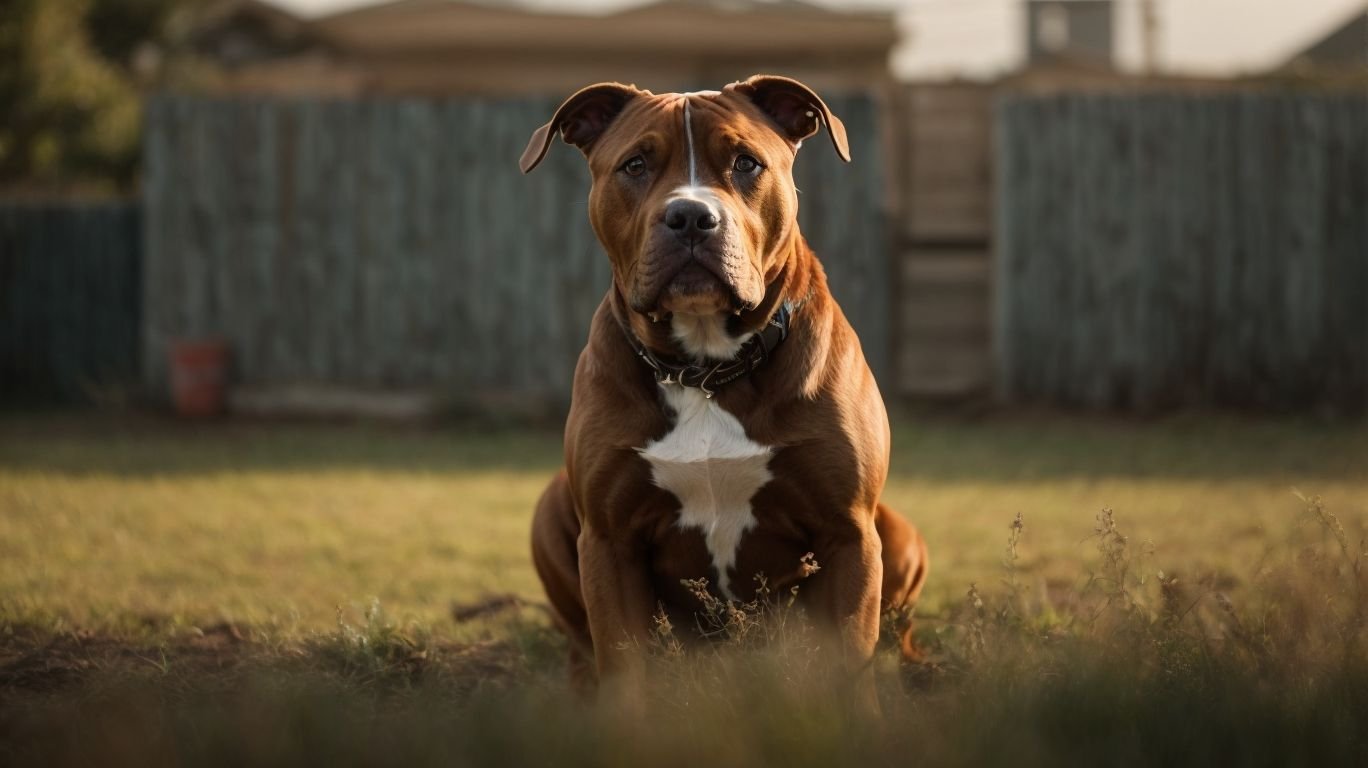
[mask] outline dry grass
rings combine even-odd
[[[888,499],[923,528],[932,546],[933,572],[918,627],[930,664],[901,669],[890,652],[879,657],[883,723],[849,718],[821,672],[821,641],[780,595],[764,606],[699,605],[719,640],[700,653],[680,654],[664,627],[656,642],[651,710],[643,719],[580,706],[564,686],[561,642],[535,607],[497,611],[457,624],[449,605],[504,593],[538,599],[525,548],[531,504],[558,458],[559,438],[551,431],[402,430],[352,426],[233,425],[196,428],[118,417],[28,416],[0,426],[0,764],[467,763],[593,765],[899,764],[914,761],[1027,765],[1073,762],[1285,765],[1364,762],[1368,745],[1357,724],[1368,721],[1368,591],[1363,534],[1368,502],[1368,430],[1353,426],[1193,417],[1146,424],[1017,416],[968,421],[910,417],[899,420]]]

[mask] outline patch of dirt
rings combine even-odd
[[[237,666],[257,648],[247,641],[239,628],[226,623],[203,628],[196,628],[163,645],[138,644],[116,637],[79,630],[57,634],[30,627],[12,627],[6,635],[0,637],[0,691],[49,692],[86,679],[95,674],[144,667],[165,672],[173,665],[206,670],[222,670]]]
[[[242,627],[228,622],[184,630],[159,644],[81,630],[53,634],[49,629],[13,625],[0,636],[0,709],[33,697],[76,689],[99,680],[144,677],[169,680],[175,687],[231,682],[251,670],[318,675],[382,683],[386,680],[405,686],[428,681],[457,693],[473,687],[511,684],[527,674],[527,659],[513,640],[491,640],[469,643],[416,643],[400,639],[380,646],[359,646],[341,638],[325,635],[286,645],[267,644]]]

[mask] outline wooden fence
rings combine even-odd
[[[121,396],[137,383],[139,338],[139,226],[137,206],[128,202],[104,203],[0,204],[0,397],[7,401],[79,401]]]
[[[147,384],[164,389],[167,342],[174,338],[221,334],[233,343],[236,380],[255,387],[317,382],[364,388],[440,388],[456,392],[509,392],[565,397],[590,316],[610,284],[609,268],[587,221],[588,175],[579,152],[558,142],[537,172],[522,177],[516,163],[531,132],[550,117],[558,100],[463,101],[238,101],[179,98],[154,99],[146,119],[144,195],[145,235],[143,370]],[[877,373],[888,368],[890,290],[875,107],[867,97],[830,98],[849,130],[855,163],[844,167],[823,143],[809,142],[796,168],[804,232],[823,259],[835,292],[858,329]]]
[[[990,242],[993,198],[991,181],[992,87],[966,83],[920,83],[899,88],[895,103],[896,124],[893,146],[896,163],[896,221],[893,257],[899,264],[894,332],[897,392],[910,396],[959,397],[980,395],[990,390]]]
[[[995,330],[999,388],[1010,399],[1137,407],[1218,403],[1275,407],[1319,405],[1358,410],[1368,404],[1368,99],[1360,95],[1266,94],[1010,97],[999,105]]]

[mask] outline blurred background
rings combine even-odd
[[[889,399],[988,400],[1145,411],[1212,405],[1352,414],[1368,404],[1368,16],[1364,0],[813,0],[709,0],[512,2],[440,0],[10,0],[0,12],[0,249],[0,396],[8,403],[174,404],[184,412],[433,414],[447,409],[559,411],[567,400],[572,367],[610,274],[585,219],[587,176],[577,152],[561,146],[532,177],[518,175],[515,162],[529,134],[578,86],[611,79],[658,91],[714,88],[761,71],[799,77],[822,93],[851,130],[853,165],[807,148],[797,167],[803,223]]]
[[[0,765],[353,764],[478,764],[767,765],[904,764],[1169,764],[1206,753],[1222,764],[1364,764],[1368,696],[1368,54],[1368,0],[528,0],[0,0]],[[853,163],[810,140],[795,164],[802,225],[890,403],[894,443],[883,501],[919,526],[933,562],[916,618],[926,666],[898,670],[892,653],[881,655],[881,691],[893,726],[852,740],[839,735],[831,690],[777,687],[749,673],[666,677],[660,721],[609,718],[545,693],[565,690],[565,644],[549,623],[527,545],[534,503],[563,460],[562,428],[575,362],[611,275],[587,221],[588,175],[580,153],[559,142],[531,176],[517,172],[527,138],[579,86],[614,79],[659,92],[715,88],[756,73],[786,74],[812,84],[847,125]],[[714,679],[755,698],[726,702]]]

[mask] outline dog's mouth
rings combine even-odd
[[[672,315],[735,315],[752,308],[752,304],[740,297],[740,289],[717,271],[726,269],[715,257],[690,255],[683,258],[671,275],[669,271],[657,273],[664,278],[654,284],[660,287],[652,292],[644,292],[636,295],[647,299],[634,308],[658,321]]]
[[[650,252],[642,258],[630,296],[632,309],[657,321],[675,314],[704,316],[722,314],[732,315],[753,308],[760,298],[748,300],[742,265],[733,265],[733,260],[721,252],[710,249],[671,248]]]
[[[703,264],[695,260],[687,263],[663,287],[657,304],[659,311],[666,313],[705,315],[732,311],[740,304],[733,290]]]

